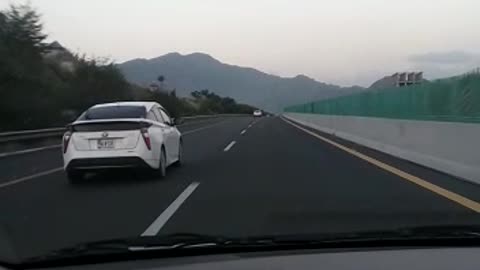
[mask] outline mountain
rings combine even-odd
[[[269,111],[278,112],[287,106],[351,93],[361,91],[362,87],[349,87],[345,88],[320,82],[303,75],[299,75],[292,78],[285,78],[268,74],[252,68],[242,67],[222,63],[209,55],[201,53],[195,53],[184,55],[177,53],[171,53],[151,59],[134,59],[118,65],[128,81],[145,87],[156,81],[159,75],[165,76],[165,87],[176,90],[178,96],[187,96],[194,90],[208,89],[221,96],[229,96],[242,103],[250,104]]]

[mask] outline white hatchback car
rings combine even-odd
[[[261,117],[263,114],[264,113],[260,110],[256,110],[253,112],[253,116],[256,117]]]
[[[127,168],[146,168],[157,171],[160,177],[166,176],[166,168],[172,164],[180,165],[182,161],[182,135],[176,127],[175,122],[160,104],[153,102],[119,102],[94,105],[86,111],[74,122],[68,126],[68,130],[63,137],[63,150],[64,168],[70,181],[78,181],[84,177],[85,172],[102,169]]]

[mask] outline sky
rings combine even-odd
[[[368,86],[381,77],[400,71],[424,71],[425,77],[430,79],[460,74],[480,66],[480,1],[472,0],[292,0],[114,0],[0,0],[0,8],[5,8],[11,3],[29,3],[41,13],[49,40],[57,40],[72,51],[98,57],[108,57],[119,63],[135,58],[151,58],[172,52],[187,54],[195,52],[206,53],[225,63],[251,67],[276,75],[288,77],[303,74],[319,81],[347,86],[354,85]]]

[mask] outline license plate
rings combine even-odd
[[[101,139],[97,141],[97,148],[100,149],[113,149],[114,147],[114,140],[110,139]]]

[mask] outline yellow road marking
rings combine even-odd
[[[333,141],[317,134],[302,127],[282,117],[282,120],[295,127],[315,137],[340,149],[348,153],[366,161],[380,168],[385,170],[413,183],[448,199],[457,203],[478,213],[480,213],[480,203],[467,198],[431,183],[418,177],[386,164],[380,161],[361,153]]]

